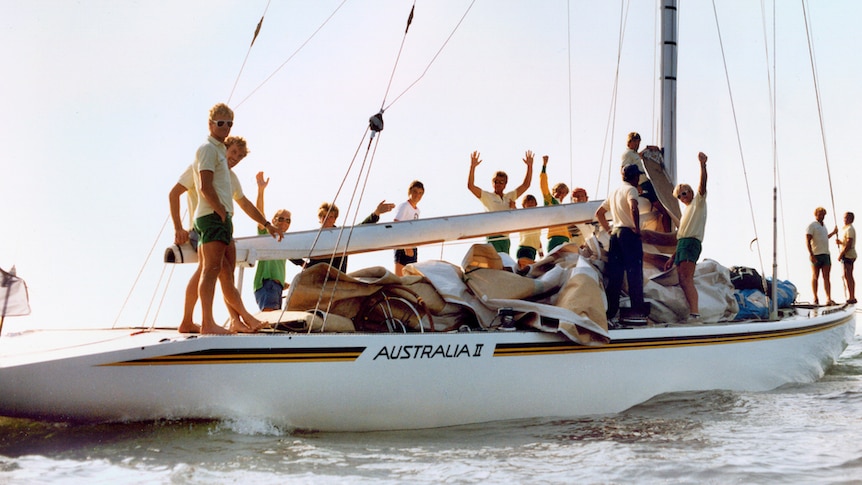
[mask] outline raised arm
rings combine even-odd
[[[526,173],[524,181],[520,186],[515,189],[516,194],[516,198],[521,196],[530,186],[531,184],[533,165],[533,159],[534,155],[532,151],[527,150],[525,154],[525,158],[523,160],[526,165]]]
[[[699,187],[699,194],[702,196],[706,196],[707,190],[707,167],[706,169],[707,156],[703,152],[699,152],[698,157],[701,167],[701,171]]]
[[[264,192],[269,182],[269,178],[264,179],[264,172],[257,172],[256,179],[258,188],[256,202],[256,207],[259,212],[263,215],[266,221],[264,206]],[[265,224],[258,224],[258,229],[265,229]]]
[[[478,151],[474,151],[471,155],[471,163],[468,177],[467,186],[468,190],[477,198],[481,198],[481,189],[475,185],[474,181],[475,175],[475,170],[478,165],[482,162],[480,159],[480,155]]]
[[[543,197],[544,205],[551,205],[551,201],[552,195],[551,195],[548,183],[548,177],[546,172],[546,168],[550,157],[546,154],[543,158],[543,163],[540,175],[540,189]]]

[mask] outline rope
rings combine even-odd
[[[822,105],[813,44],[813,39],[810,32],[811,28],[809,19],[807,2],[802,0],[802,5],[808,44],[809,56],[811,67],[817,106],[818,117],[824,153],[830,196],[834,224],[837,228],[837,214],[835,208],[835,203],[831,173],[827,145],[823,115]]]
[[[756,243],[761,272],[765,272],[762,255],[760,250],[759,239],[753,207],[750,184],[747,172],[740,134],[738,118],[736,111],[729,75],[724,47],[720,28],[715,0],[712,1],[715,22],[721,51],[726,83],[727,84],[737,141],[738,148],[749,202],[749,211],[751,216],[755,239],[751,242]]]
[[[335,9],[313,33],[279,66],[267,77],[244,98],[234,106],[234,110],[240,106],[252,96],[265,84],[271,80],[279,70],[280,70],[298,54],[318,33],[333,17],[348,0],[343,0]]]
[[[265,15],[272,0],[268,0],[267,4],[259,22],[256,27],[253,37],[239,71],[236,78],[230,94],[228,98],[228,103],[229,105],[232,98],[240,78],[245,66],[254,43],[260,32]]]
[[[137,275],[120,309],[117,314],[111,328],[116,328],[117,323],[125,308],[140,279],[145,267],[146,267],[155,249],[156,245],[161,237],[170,219],[169,215],[165,220],[152,245],[143,263],[140,267]],[[154,290],[154,296],[158,289],[158,285],[157,286]],[[160,286],[161,276],[158,284],[159,284]],[[150,305],[152,307],[152,299]],[[145,316],[144,321],[147,320]],[[149,311],[148,307],[147,314]]]

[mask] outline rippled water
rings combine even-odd
[[[527,420],[421,431],[364,433],[305,433],[283,430],[259,421],[189,421],[93,426],[47,424],[0,418],[0,482],[32,483],[482,483],[862,483],[862,339],[858,335],[834,368],[818,383],[790,386],[762,394],[715,391],[663,395],[618,415],[566,420]]]

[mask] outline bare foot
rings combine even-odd
[[[254,333],[258,330],[249,326],[241,321],[237,320],[235,321],[231,321],[230,327],[229,327],[232,332],[237,333]]]
[[[226,329],[214,323],[208,325],[202,322],[201,329],[201,334],[234,334],[237,332],[232,329]]]
[[[177,329],[179,333],[183,333],[196,334],[200,333],[200,326],[191,322],[183,322]]]

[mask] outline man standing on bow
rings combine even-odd
[[[838,229],[837,225],[831,233],[825,228],[824,221],[827,212],[825,208],[821,207],[817,207],[814,212],[816,219],[808,227],[806,233],[806,242],[812,266],[812,290],[814,298],[814,304],[819,306],[818,291],[818,278],[822,271],[827,300],[826,305],[832,305],[836,304],[831,297],[831,284],[830,280],[831,258],[828,245],[828,239],[837,234]]]

